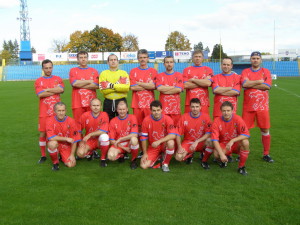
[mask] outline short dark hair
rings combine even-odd
[[[220,108],[221,111],[223,107],[227,106],[231,107],[232,111],[234,107],[233,106],[231,102],[227,101],[223,102]]]
[[[190,105],[193,103],[197,103],[201,105],[201,102],[199,98],[192,98],[190,101]]]
[[[88,52],[81,50],[83,51],[79,51],[77,54],[77,60],[79,57],[79,55],[87,55],[88,57]]]
[[[125,104],[128,109],[128,104],[126,100],[122,100],[118,102],[116,107],[117,109],[120,104]]]
[[[196,54],[201,54],[203,58],[204,56],[203,51],[199,50],[197,50],[192,53],[192,57]]]
[[[152,109],[152,107],[160,107],[162,110],[162,104],[159,100],[155,100],[151,102],[150,105],[150,109]]]
[[[51,61],[52,60],[46,59],[42,61],[42,67],[43,69],[43,65],[49,63],[51,63],[53,67],[53,62]]]
[[[149,56],[148,53],[149,52],[145,49],[141,49],[139,50],[138,50],[137,54],[138,58],[140,54],[147,54],[145,55]]]
[[[223,59],[224,60],[226,59],[231,60],[231,64],[233,65],[233,61],[231,57],[224,57],[222,60],[222,64],[223,63]]]
[[[169,58],[172,58],[175,63],[174,57],[172,56],[166,56],[163,61],[165,64],[165,60]]]
[[[112,56],[116,56],[118,62],[118,58],[117,55],[113,54],[110,54],[107,59],[108,62],[111,55]]]
[[[66,104],[62,102],[59,102],[55,103],[55,104],[53,108],[55,112],[57,106],[65,106],[66,109]]]

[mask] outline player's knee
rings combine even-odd
[[[109,138],[108,134],[102,134],[98,137],[100,138],[98,139],[101,146],[108,146],[109,144]]]
[[[117,154],[116,153],[113,149],[109,149],[108,153],[107,154],[107,158],[111,161],[115,161],[116,159]]]
[[[213,148],[213,144],[210,138],[207,138],[205,143],[207,147]]]
[[[150,163],[145,162],[147,163],[141,161],[140,163],[140,167],[143,169],[148,169],[149,167],[148,163],[149,164]]]
[[[130,141],[131,145],[135,146],[138,145],[138,138],[136,137],[131,137]]]
[[[76,153],[79,158],[84,158],[85,156],[85,152],[83,148],[78,148],[77,152]]]
[[[214,157],[215,159],[219,159],[220,158],[219,153],[215,150],[213,151]]]
[[[170,149],[174,149],[175,144],[174,140],[170,140],[168,141],[167,142],[167,148]]]
[[[183,154],[176,153],[175,155],[175,159],[178,161],[183,161],[183,157],[184,159]]]
[[[48,148],[52,149],[56,149],[58,146],[58,142],[56,141],[50,141],[47,143],[48,147]]]
[[[247,139],[243,140],[242,141],[242,148],[246,150],[249,150],[249,140]]]
[[[72,162],[69,162],[65,164],[67,167],[72,168],[70,167],[75,167],[76,165],[76,161]]]

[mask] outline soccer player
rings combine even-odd
[[[90,111],[90,101],[97,97],[96,90],[99,88],[98,83],[98,79],[99,75],[96,69],[92,68],[87,65],[88,61],[88,53],[84,51],[77,52],[77,61],[80,67],[75,67],[70,70],[69,74],[69,78],[72,88],[72,106],[73,116],[76,122],[79,122],[81,115],[85,112]]]
[[[190,112],[182,115],[177,126],[178,127],[178,131],[180,135],[185,136],[182,142],[180,136],[176,136],[176,140],[178,148],[175,157],[176,160],[181,161],[187,160],[187,164],[190,164],[192,161],[194,152],[198,151],[199,153],[204,151],[204,155],[202,159],[202,163],[201,164],[204,169],[209,169],[209,166],[207,162],[210,156],[213,152],[213,148],[212,144],[210,140],[211,130],[211,121],[209,115],[205,113],[200,113],[201,107],[200,101],[197,97],[190,100]]]
[[[107,62],[109,66],[109,70],[105,70],[101,72],[99,79],[99,85],[100,91],[103,95],[105,97],[103,111],[107,112],[109,116],[110,120],[116,116],[118,116],[116,109],[116,105],[121,101],[126,101],[127,96],[130,86],[130,81],[129,76],[126,71],[118,69],[119,64],[118,57],[113,54],[108,56]]]
[[[46,160],[46,119],[54,114],[54,109],[53,111],[54,104],[60,101],[60,96],[64,91],[64,84],[61,78],[57,76],[52,75],[53,68],[53,64],[51,60],[47,59],[42,61],[42,68],[44,75],[36,80],[34,85],[36,94],[39,98],[39,118],[38,129],[40,133],[39,140],[39,144],[41,152],[41,157],[38,163],[44,163]]]
[[[228,57],[229,58],[224,58],[221,65],[222,73],[214,76],[210,79],[212,81],[212,85],[213,93],[215,94],[214,99],[214,103],[213,114],[214,118],[222,116],[222,112],[220,110],[220,106],[221,106],[223,102],[228,101],[232,103],[234,107],[234,109],[233,113],[236,113],[237,107],[237,97],[239,96],[241,87],[241,76],[237,74],[232,72],[233,64],[232,59]]]
[[[47,119],[46,126],[48,142],[48,151],[50,155],[53,165],[52,170],[55,171],[59,170],[59,161],[58,152],[60,155],[62,160],[67,167],[74,167],[76,164],[75,153],[77,144],[80,140],[80,136],[79,134],[77,125],[74,119],[66,115],[66,106],[63,102],[59,102],[54,105],[54,109],[55,115]]]
[[[111,146],[108,151],[108,156],[107,154],[109,160],[114,161],[118,159],[119,162],[124,162],[124,153],[131,153],[132,157],[130,167],[132,169],[136,169],[138,166],[136,160],[138,153],[139,148],[138,137],[138,129],[137,120],[135,115],[128,114],[128,107],[126,101],[120,101],[117,106],[117,110],[118,116],[114,118],[110,121],[109,128],[109,135]]]
[[[92,159],[93,152],[98,148],[100,142],[101,157],[100,166],[105,167],[107,166],[106,162],[106,158],[107,152],[109,148],[109,141],[108,132],[109,120],[108,116],[106,112],[101,112],[101,101],[98,99],[93,99],[90,104],[90,111],[83,113],[80,119],[80,131],[85,130],[85,136],[79,144],[77,151],[77,156],[81,158],[88,156],[88,159]],[[97,142],[99,138],[99,143]]]
[[[174,153],[174,148],[176,135],[179,135],[175,127],[172,119],[168,116],[163,114],[163,110],[161,102],[155,99],[150,105],[151,115],[147,116],[144,120],[142,124],[142,136],[141,138],[143,154],[140,163],[141,168],[146,169],[150,167],[155,168],[154,164],[161,156],[163,153],[163,157],[162,168],[163,172],[169,172],[169,164],[171,160]],[[148,147],[146,146],[148,141]]]
[[[180,102],[181,102],[180,95],[180,94],[183,90],[183,78],[181,73],[177,72],[174,71],[174,59],[172,56],[168,56],[164,58],[164,65],[166,69],[166,71],[157,75],[156,80],[156,87],[159,92],[160,92],[160,95],[159,99],[162,104],[162,108],[164,113],[172,118],[175,125],[179,121],[181,113]]]
[[[242,85],[244,89],[244,93],[243,112],[242,116],[247,125],[248,129],[254,128],[255,120],[257,124],[261,131],[263,148],[263,160],[272,164],[274,161],[269,154],[270,152],[271,137],[270,134],[270,126],[269,103],[269,91],[271,87],[272,83],[270,72],[268,69],[261,67],[262,60],[261,53],[256,51],[257,52],[252,52],[250,59],[251,63],[251,68],[248,68],[242,71]]]
[[[212,132],[211,139],[213,143],[214,147],[214,157],[221,160],[220,167],[227,167],[228,158],[227,156],[233,153],[239,154],[239,158],[238,173],[243,175],[247,175],[245,164],[249,154],[249,132],[245,123],[241,117],[233,113],[234,106],[233,108],[232,102],[224,101],[221,106],[220,109],[222,113],[222,117],[216,117],[212,125]]]
[[[211,86],[211,81],[209,80],[213,75],[213,70],[210,68],[206,66],[202,66],[203,58],[204,60],[203,52],[198,50],[193,52],[192,58],[194,65],[189,67],[185,68],[183,72],[184,87],[186,90],[185,109],[185,113],[189,112],[190,108],[189,107],[189,103],[192,98],[199,98],[201,103],[201,112],[203,112],[209,114],[209,96],[208,87]]]

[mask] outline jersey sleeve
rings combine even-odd
[[[183,83],[188,82],[188,68],[185,68],[183,71]]]
[[[183,134],[184,136],[184,119],[182,115],[178,122],[177,127],[178,134],[182,136]]]
[[[178,73],[178,77],[177,81],[176,88],[180,88],[183,92],[184,89],[183,80],[183,75],[180,73]]]
[[[113,127],[114,120],[111,120],[109,124],[109,139],[111,140],[115,140],[116,136],[116,131],[114,125]]]
[[[131,126],[131,133],[130,131],[131,134],[134,133],[138,134],[138,126],[137,119],[135,115],[132,115],[131,118],[132,125]]]
[[[56,133],[55,135],[54,124],[52,120],[52,118],[48,118],[46,121],[46,131],[47,139],[49,140],[56,136],[58,135]]]
[[[130,80],[130,86],[133,86],[137,85],[136,82],[136,78],[135,80],[134,73],[135,69],[132,69],[130,72],[129,76]]]
[[[75,71],[75,68],[71,68],[71,69],[69,73],[69,81],[72,86],[73,86],[73,83],[76,82],[77,79]]]
[[[157,75],[155,80],[155,84],[156,88],[162,85],[163,85],[162,81],[161,77],[162,79],[162,73],[161,73]]]
[[[34,84],[35,91],[36,95],[38,95],[43,92],[44,92],[44,90],[42,86],[40,81],[38,80],[40,79],[37,79]]]
[[[214,76],[210,78],[210,79],[212,83],[212,88],[213,92],[217,87],[219,87],[217,76]]]
[[[149,124],[148,126],[148,120],[146,119],[144,119],[142,123],[142,133],[140,139],[140,141],[143,141],[148,140],[149,131],[148,128]]]
[[[234,75],[235,77],[234,83],[232,89],[233,90],[238,92],[239,93],[240,93],[241,85],[241,76],[239,75]]]
[[[270,71],[268,69],[262,68],[264,75],[264,83],[262,83],[270,87],[272,86],[272,82],[271,75]]]
[[[118,81],[118,83],[114,84],[114,88],[116,92],[128,92],[130,88],[130,80],[129,76],[125,70],[120,77]]]
[[[240,117],[239,116],[238,125],[238,131],[239,135],[241,135],[245,136],[249,138],[250,136],[250,134],[246,124],[242,118]]]
[[[100,92],[105,96],[111,93],[116,92],[112,89],[100,89]],[[104,81],[107,81],[106,76],[106,75],[105,71],[102,71],[99,77],[99,84]]]
[[[105,112],[101,112],[102,116],[101,114],[102,118],[102,121],[100,125],[100,130],[107,133],[109,129],[109,118],[107,113]]]
[[[205,132],[206,133],[211,134],[212,132],[212,124],[211,120],[209,116],[206,116],[205,121],[206,119]]]
[[[80,135],[78,123],[74,122],[76,121],[72,119],[71,126],[72,127],[71,138],[73,138],[74,142],[72,143],[75,143],[81,141],[81,135]]]
[[[173,121],[170,117],[167,117],[166,120],[167,124],[166,122],[167,126],[167,133],[169,134],[173,134],[179,136],[180,136],[177,129],[176,128]]]
[[[94,74],[93,79],[94,77],[93,81],[95,85],[99,86],[99,74],[97,70],[95,68],[94,70]]]
[[[212,127],[211,131],[212,129],[211,141],[219,141],[219,137],[220,133],[219,135],[219,130],[217,121],[215,121],[212,123]]]

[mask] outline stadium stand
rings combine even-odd
[[[18,66],[14,65],[10,65],[3,67],[3,80],[9,81],[16,80],[34,80],[41,76],[42,74],[40,65],[22,65]],[[270,70],[272,74],[276,74],[278,77],[282,77],[299,76],[299,69],[297,61],[276,61],[275,63],[272,61],[264,61],[262,66]],[[69,75],[69,71],[72,67],[76,67],[78,64],[73,64],[69,65],[55,65],[54,67],[53,74],[59,76],[64,79],[68,79]],[[212,68],[215,74],[221,73],[220,64],[217,62],[206,62],[202,65],[207,66]],[[127,63],[120,65],[120,69],[127,71],[129,73],[132,68],[139,66],[139,63]],[[182,73],[185,68],[191,65],[190,63],[175,63],[175,67],[174,70]],[[107,64],[92,64],[88,65],[96,69],[100,72],[104,70],[108,69]],[[166,71],[163,63],[159,63],[157,68],[159,73]],[[149,66],[151,67],[155,67],[155,63],[150,63]],[[238,73],[240,71],[234,71]]]

